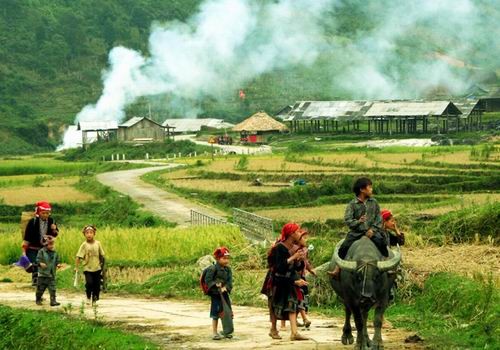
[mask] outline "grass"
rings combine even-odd
[[[94,173],[117,170],[130,169],[143,167],[145,165],[116,162],[67,162],[58,159],[54,159],[55,154],[49,156],[39,157],[31,156],[27,157],[5,158],[0,162],[0,177],[16,175],[43,174],[61,174],[66,176],[71,175],[78,175],[82,173]]]
[[[106,324],[101,322],[78,319],[69,315],[57,313],[16,309],[0,305],[0,349],[30,349],[34,348],[42,350],[55,348],[63,350],[80,349],[159,349],[159,346],[137,335],[111,328]]]

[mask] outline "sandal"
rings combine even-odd
[[[221,340],[222,338],[223,337],[219,334],[214,334],[212,338],[212,340]]]
[[[280,336],[278,331],[275,331],[271,330],[269,334],[269,335],[272,339],[276,339],[279,340],[283,338]]]
[[[311,325],[311,321],[310,320],[306,320],[305,322],[304,320],[304,324],[305,328],[309,328]]]
[[[290,340],[293,341],[298,341],[309,340],[309,338],[302,335],[298,333],[294,334],[293,333],[290,337]]]

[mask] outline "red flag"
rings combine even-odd
[[[242,101],[243,100],[246,98],[246,95],[243,89],[240,89],[239,92],[239,97]]]

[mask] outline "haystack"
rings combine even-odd
[[[279,132],[288,130],[287,126],[277,121],[264,112],[262,111],[253,115],[240,123],[234,126],[232,130],[240,132],[244,131],[245,132],[255,133],[262,132],[270,132],[279,131]]]

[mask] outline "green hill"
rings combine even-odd
[[[51,149],[58,144],[65,125],[72,123],[76,114],[87,104],[96,102],[102,91],[101,72],[107,65],[107,54],[111,48],[121,45],[138,50],[147,55],[147,41],[152,22],[184,21],[196,12],[202,0],[172,0],[168,1],[146,0],[34,0],[30,1],[2,0],[0,9],[0,136],[3,144],[0,154],[25,153]],[[342,76],[350,62],[348,54],[336,48],[346,47],[383,22],[383,18],[374,15],[384,10],[389,1],[344,0],[335,2],[330,13],[326,13],[322,23],[327,40],[331,45],[311,67],[293,66],[259,76],[244,86],[247,98],[243,103],[236,94],[219,98],[204,98],[197,102],[202,116],[222,117],[235,121],[261,109],[272,113],[298,99],[360,98],[359,94],[348,89],[333,78]],[[445,41],[430,28],[407,33],[396,42],[397,63],[387,59],[387,71],[396,70],[394,77],[407,70],[406,64],[434,52],[446,52],[457,36]],[[495,74],[498,46],[484,40],[499,37],[492,34],[483,40],[477,42],[482,45],[473,56],[458,58],[466,60],[468,64],[487,72],[495,72],[488,76],[489,82],[497,83]],[[176,113],[166,108],[165,102],[170,96],[141,100],[128,108],[129,113],[144,113],[151,102],[154,117],[159,120]],[[480,10],[486,14],[484,21],[494,23],[500,16],[492,1],[474,0]],[[274,1],[254,0],[265,3]],[[464,75],[471,74],[464,69]]]

